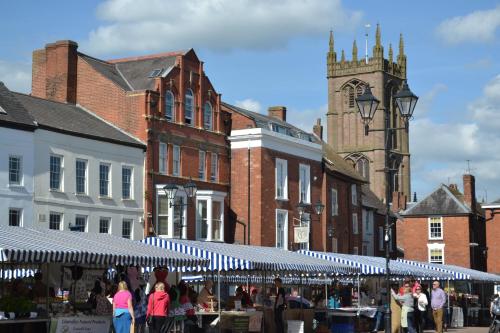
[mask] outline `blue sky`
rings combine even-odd
[[[287,0],[275,1],[253,0],[195,0],[173,1],[152,0],[66,1],[20,1],[0,1],[2,35],[0,53],[0,78],[13,90],[29,92],[31,76],[31,51],[55,40],[70,39],[78,41],[80,51],[104,59],[180,49],[193,47],[205,64],[205,70],[225,101],[242,105],[263,112],[271,105],[287,105],[289,121],[306,129],[311,128],[315,118],[322,117],[326,111],[327,89],[325,74],[329,30],[334,29],[336,50],[345,49],[347,58],[351,56],[352,40],[357,39],[360,58],[364,52],[364,24],[370,23],[369,51],[373,45],[374,27],[379,21],[386,55],[391,41],[396,55],[399,33],[403,32],[408,60],[408,75],[410,87],[420,98],[411,128],[412,188],[421,198],[442,183],[461,183],[461,177],[466,169],[466,160],[471,160],[472,173],[476,175],[478,199],[482,199],[487,192],[488,202],[500,197],[500,111],[500,66],[496,56],[500,50],[497,29],[500,25],[500,5],[494,1],[393,1]]]

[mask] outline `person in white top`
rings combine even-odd
[[[428,302],[427,296],[423,293],[422,294],[421,286],[417,286],[413,295],[417,302],[417,308],[415,312],[415,320],[417,331],[419,333],[423,333],[424,329],[425,329],[426,317],[427,308]]]

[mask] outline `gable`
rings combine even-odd
[[[402,213],[403,216],[418,215],[446,215],[467,214],[471,213],[470,209],[466,206],[447,189],[445,185],[441,185],[441,186],[421,201],[416,204]]]

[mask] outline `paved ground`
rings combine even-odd
[[[465,328],[451,328],[446,332],[453,333],[484,333],[488,332],[488,327],[467,327]],[[426,330],[425,333],[432,333],[436,331],[430,330]]]

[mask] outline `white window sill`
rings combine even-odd
[[[282,197],[275,197],[275,200],[278,201],[284,201],[288,202],[289,200],[288,198]]]
[[[78,197],[88,198],[90,196],[86,193],[75,193],[75,196]]]
[[[58,189],[49,189],[49,192],[58,193],[64,193],[62,190]]]
[[[108,200],[112,200],[112,197],[110,196],[98,196],[99,199]]]
[[[443,241],[443,237],[439,238],[429,238],[429,241]]]
[[[26,187],[22,184],[8,184],[7,187],[10,188],[17,189],[24,188]]]
[[[133,202],[136,200],[133,198],[122,198],[121,200],[124,202]]]

